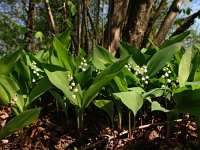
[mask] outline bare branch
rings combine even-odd
[[[195,13],[184,19],[186,21],[184,23],[180,25],[172,35],[173,36],[180,34],[187,30],[193,23],[194,25],[194,20],[198,17],[200,16],[200,9],[199,11]]]

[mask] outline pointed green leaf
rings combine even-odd
[[[161,45],[160,49],[162,49],[176,43],[182,42],[184,39],[185,38],[190,34],[190,31],[186,31],[178,35],[172,37],[168,40],[167,40]]]
[[[20,91],[20,89],[16,82],[11,78],[3,75],[0,75],[0,83],[1,87],[0,90],[2,90],[2,93],[0,93],[0,98],[5,105],[8,105],[14,98],[15,94],[19,91]],[[24,101],[21,95],[18,95],[18,99],[16,103],[16,104],[22,113],[24,105]],[[7,96],[4,94],[7,93]]]
[[[68,5],[71,13],[73,17],[76,13],[76,6],[71,2],[73,1],[68,1]]]
[[[58,37],[58,40],[64,45],[66,49],[69,49],[70,48],[71,40],[70,34],[70,30],[65,30],[65,31],[61,33]]]
[[[113,115],[114,107],[114,103],[110,100],[95,100],[94,102],[95,106],[96,106],[101,109],[105,111],[109,116],[112,121],[113,119]]]
[[[78,101],[72,97],[73,93],[70,91],[69,86],[68,76],[70,73],[64,69],[58,66],[54,65],[44,64],[44,70],[52,84],[54,85],[63,92],[66,96],[74,105],[78,105]]]
[[[114,80],[121,92],[125,92],[128,91],[127,84],[126,86],[123,82],[123,79],[119,78],[121,77],[116,76],[115,75]]]
[[[28,125],[34,122],[38,117],[40,113],[41,108],[37,108],[33,109],[27,110],[21,113],[17,116],[12,119],[4,126],[0,132],[0,139],[2,139],[11,134],[14,133],[14,132],[22,129]]]
[[[107,67],[96,76],[92,84],[89,88],[84,94],[83,98],[82,107],[83,108],[87,107],[93,99],[98,93],[102,88],[105,85],[117,75],[121,70],[127,62],[129,58],[128,56],[127,58],[120,60],[117,61],[111,65]]]
[[[0,69],[1,67],[0,71],[0,74],[7,75],[9,74],[14,65],[20,57],[21,51],[19,50],[11,54],[7,55],[0,59]]]
[[[138,111],[142,106],[143,104],[143,100],[142,93],[139,93],[134,91],[131,91],[127,92],[123,92],[117,93],[113,93],[115,96],[121,99],[122,103],[126,105],[126,106],[134,113],[135,117]]]
[[[34,87],[30,93],[29,97],[29,101],[28,105],[31,103],[37,98],[43,94],[48,90],[49,90],[52,84],[51,83],[48,78],[48,77],[45,76],[45,77],[38,81],[38,82]]]
[[[75,68],[76,64],[72,55],[69,51],[70,50],[66,49],[64,45],[55,37],[54,36],[53,45],[57,53],[59,60],[61,66],[66,68],[69,71],[73,73],[75,70]]]
[[[179,65],[179,70],[178,74],[179,82],[180,87],[185,85],[186,82],[190,74],[190,73],[192,66],[191,67],[192,63],[191,65],[192,57],[192,49],[187,49],[189,50],[186,50],[182,57],[182,58]]]
[[[81,86],[83,89],[88,86],[88,84],[90,81],[92,75],[92,71],[90,66],[86,71],[80,72],[74,75],[78,82]]]
[[[42,42],[43,36],[44,36],[42,32],[39,31],[35,33],[35,37],[41,40],[39,41]]]
[[[190,113],[199,117],[200,117],[200,86],[195,87],[197,88],[183,87],[179,88],[176,90],[175,91],[173,95],[173,99],[175,100],[176,104],[176,105],[175,109],[180,112],[185,113]]]
[[[131,55],[132,62],[131,60],[131,62],[137,65],[142,66],[145,62],[145,58],[141,52],[140,50],[139,50],[131,44],[129,43],[124,42],[120,42],[120,54],[122,58],[124,58]],[[133,67],[135,67],[134,65]]]
[[[97,45],[95,45],[94,48],[92,57],[92,61],[94,65],[97,69],[99,69],[103,70],[106,66],[106,64],[111,64],[116,61],[116,58],[113,57],[111,53],[109,53],[109,51],[102,47]]]
[[[152,56],[152,57],[148,62],[147,67],[148,71],[147,73],[151,78],[154,75],[163,68],[166,64],[166,63],[171,61],[174,56],[181,48],[181,43],[178,43],[171,45],[165,48],[161,49],[156,53]]]
[[[160,105],[157,101],[153,101],[151,104],[151,111],[159,111],[168,112],[170,111],[166,109]]]

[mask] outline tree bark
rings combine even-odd
[[[102,48],[104,45],[104,0],[102,0]]]
[[[162,23],[161,28],[160,26],[159,30],[156,35],[153,41],[155,45],[159,47],[162,43],[164,40],[168,31],[172,25],[174,20],[178,13],[182,4],[183,4],[184,0],[174,0],[164,20]]]
[[[49,18],[49,26],[52,33],[55,34],[55,25],[54,20],[51,9],[49,2],[49,0],[44,0],[46,6],[48,18]]]
[[[85,31],[84,34],[85,32],[84,36],[84,40],[85,38],[84,43],[84,50],[87,51],[88,51],[89,44],[88,41],[88,30],[87,32],[88,26],[88,21],[87,17],[88,19],[87,14],[88,5],[87,1],[83,0],[82,2],[83,6],[83,25],[84,29],[83,30]]]
[[[200,17],[200,9],[199,11],[195,13],[184,19],[186,21],[184,23],[180,25],[172,35],[173,36],[178,35],[182,33],[188,29],[194,22],[194,20],[198,17]]]
[[[77,43],[78,47],[77,45],[78,49],[75,53],[77,54],[75,55],[77,55],[80,48],[81,42],[80,35],[81,37],[81,24],[80,20],[81,12],[81,5],[80,0],[77,0],[77,27],[76,25],[77,31]]]
[[[135,45],[136,48],[140,48],[146,31],[148,26],[151,10],[153,4],[153,0],[131,0],[130,3],[129,14],[126,27],[125,28],[123,34],[123,40],[131,43]]]
[[[35,44],[33,36],[34,25],[36,12],[35,1],[36,0],[30,0],[29,3],[28,17],[26,22],[26,26],[29,30],[26,34],[25,32],[24,40],[25,46],[25,50],[28,51],[33,51],[31,52],[35,51]]]
[[[123,28],[125,21],[125,15],[126,17],[129,1],[130,0],[111,0],[109,7],[109,11],[110,13],[108,23],[108,25],[105,31],[104,38],[105,47],[109,48],[110,53],[112,53],[112,55],[115,55],[118,49],[119,45],[119,41],[121,40]]]
[[[151,32],[154,24],[160,15],[162,10],[163,10],[166,5],[166,1],[168,0],[162,0],[159,5],[155,12],[151,17],[148,24],[147,31],[145,33],[143,41],[141,47],[143,47],[141,48],[146,47],[147,43],[148,43],[148,39]]]

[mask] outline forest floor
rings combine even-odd
[[[39,118],[31,125],[28,126],[22,130],[17,132],[2,140],[1,139],[1,144],[0,149],[7,150],[63,150],[67,149],[74,150],[78,149],[85,150],[110,150],[114,149],[119,150],[198,150],[197,139],[197,127],[194,116],[185,115],[182,119],[173,120],[168,123],[166,119],[167,117],[165,113],[159,112],[152,114],[146,115],[143,119],[142,126],[140,119],[137,123],[137,127],[131,132],[131,138],[128,137],[128,122],[126,117],[122,120],[123,124],[123,128],[120,132],[116,129],[112,129],[109,120],[106,115],[99,110],[95,110],[95,112],[87,112],[87,116],[85,116],[84,125],[84,130],[80,138],[77,132],[76,118],[75,113],[70,113],[67,120],[62,111],[57,108],[55,110],[53,103],[51,106],[49,105],[45,108],[43,108]],[[115,121],[115,126],[117,126],[117,121]],[[155,117],[152,120],[152,115]]]

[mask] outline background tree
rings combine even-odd
[[[167,0],[85,0],[71,0],[66,1],[60,0],[51,1],[45,0],[41,1],[31,0],[16,0],[14,1],[10,1],[0,2],[1,23],[1,32],[0,30],[1,37],[0,41],[1,47],[1,52],[12,51],[25,45],[25,49],[29,51],[44,49],[52,45],[49,42],[54,35],[58,35],[65,30],[71,31],[71,49],[75,54],[81,48],[85,49],[87,52],[91,52],[94,44],[100,44],[107,48],[113,55],[117,54],[120,40],[132,43],[137,48],[149,47],[149,39],[153,41],[158,46],[160,46],[164,40],[168,37],[179,34],[189,28],[194,23],[198,21],[194,20],[199,16],[199,10],[196,8],[194,12],[190,6],[180,6],[183,4],[191,5],[198,2],[195,0],[191,1],[175,0],[165,1]],[[35,38],[35,34],[39,31],[43,35],[42,41],[37,39],[38,35]],[[198,36],[199,32],[194,32]]]

